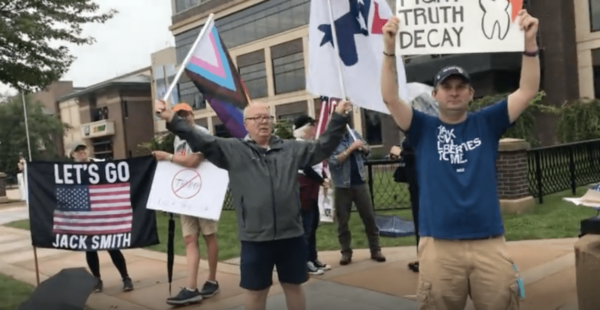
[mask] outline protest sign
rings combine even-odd
[[[198,168],[187,168],[168,162],[159,162],[154,177],[148,201],[147,208],[172,213],[188,215],[200,218],[218,221],[219,219],[229,183],[228,172],[217,167],[208,161],[204,161]]]
[[[30,162],[27,166],[26,182],[28,186],[31,235],[33,246],[81,251],[120,249],[145,247],[159,243],[156,227],[155,212],[145,208],[156,163],[152,157],[148,156],[126,160],[110,162],[86,162],[78,163]]]
[[[523,0],[397,0],[396,15],[400,20],[400,28],[397,40],[397,53],[401,55],[419,55],[469,53],[507,52],[519,52],[524,51],[524,33],[520,28],[517,16],[522,7]]]
[[[320,222],[333,223],[335,218],[334,203],[334,189],[330,188],[331,189],[327,189],[320,187],[318,199],[319,212],[320,216]]]

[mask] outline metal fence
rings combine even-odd
[[[366,163],[367,173],[367,183],[369,187],[371,196],[371,200],[376,211],[380,211],[404,209],[410,209],[410,199],[406,183],[398,183],[394,182],[393,177],[394,172],[401,163],[397,161],[383,160],[373,160]],[[234,210],[232,198],[228,191],[222,210]]]
[[[600,139],[596,139],[546,147],[535,148],[528,151],[528,179],[529,189],[533,196],[538,198],[539,202],[543,204],[543,196],[570,189],[574,195],[577,187],[600,181]]]

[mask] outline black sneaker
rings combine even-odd
[[[218,293],[219,291],[219,286],[218,282],[206,281],[201,290],[199,293],[203,298],[208,298],[212,297]]]
[[[316,267],[313,262],[307,262],[307,266],[308,272],[310,275],[320,275],[324,274],[324,271]]]
[[[198,289],[191,291],[187,288],[183,288],[176,296],[168,298],[166,302],[168,305],[175,306],[180,306],[195,303],[202,301],[203,297],[199,293]]]
[[[128,292],[128,291],[132,291],[134,289],[133,284],[131,278],[128,277],[123,279],[123,291]]]
[[[415,262],[413,262],[408,264],[408,268],[412,271],[416,273],[419,273],[419,262],[417,261]]]
[[[101,279],[100,278],[96,278],[96,283],[94,287],[94,292],[98,293],[101,292],[102,292],[103,288],[103,283]]]
[[[331,266],[327,264],[325,264],[321,262],[317,259],[313,261],[313,263],[315,267],[324,271],[326,271],[331,270]]]

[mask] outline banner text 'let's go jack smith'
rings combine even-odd
[[[129,161],[81,163],[52,163],[52,177],[51,188],[36,188],[37,183],[30,187],[34,196],[40,196],[48,201],[55,201],[53,205],[42,212],[48,216],[43,217],[44,226],[51,229],[36,232],[32,228],[32,239],[35,233],[45,247],[83,251],[130,248],[150,245],[158,243],[153,211],[144,209],[152,177],[139,166],[136,170],[142,175],[133,178]],[[149,230],[138,224],[137,234],[135,222],[144,223],[155,229]],[[34,167],[32,174],[36,175],[35,162]],[[42,235],[50,234],[52,239]],[[149,174],[153,174],[154,164]]]

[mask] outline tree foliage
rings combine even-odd
[[[0,105],[0,171],[11,173],[16,170],[20,153],[26,158],[28,157],[28,148],[23,108],[21,96],[17,96],[8,99],[7,102]],[[32,103],[26,97],[27,107],[28,123],[32,154],[33,160],[48,159],[53,159],[57,158],[57,152],[54,141],[63,137],[65,132],[71,128],[70,126],[61,122],[57,117],[44,113],[40,103]]]
[[[543,104],[543,100],[546,94],[543,91],[538,93],[536,97],[531,102],[529,108],[527,108],[519,118],[515,125],[506,132],[503,138],[517,138],[526,140],[533,146],[539,146],[540,143],[536,136],[535,125],[535,119],[537,114],[542,113],[556,113],[556,109],[552,107]],[[487,96],[474,101],[469,106],[469,110],[474,112],[499,101],[507,98],[508,94],[498,94],[496,95]]]
[[[582,99],[566,103],[560,108],[560,120],[558,126],[558,136],[560,141],[564,143],[587,140],[596,139],[600,139],[600,100],[595,99],[591,100],[587,99]]]
[[[545,93],[542,90],[531,102],[529,108],[525,110],[514,126],[505,133],[504,138],[517,138],[526,140],[533,146],[539,146],[540,143],[536,136],[536,127],[535,123],[536,117],[541,114],[550,114],[558,116],[557,131],[558,138],[561,143],[567,143],[600,138],[600,100],[581,99],[572,101],[567,103],[562,106],[552,106],[544,104]],[[478,99],[471,103],[468,110],[476,111],[507,97],[507,94],[499,94]]]
[[[282,139],[295,139],[293,135],[293,123],[291,120],[285,119],[280,119],[274,124],[273,129],[273,133]]]
[[[71,55],[68,48],[61,44],[68,43],[82,45],[89,45],[95,42],[94,38],[82,36],[82,25],[90,23],[103,23],[114,16],[117,12],[113,10],[98,15],[99,6],[92,0],[0,0],[0,82],[27,92],[37,91],[58,80],[67,72],[75,57]]]
[[[174,152],[174,145],[175,135],[171,132],[153,137],[150,141],[143,143],[138,146],[140,150],[147,151],[164,151],[173,154]]]

